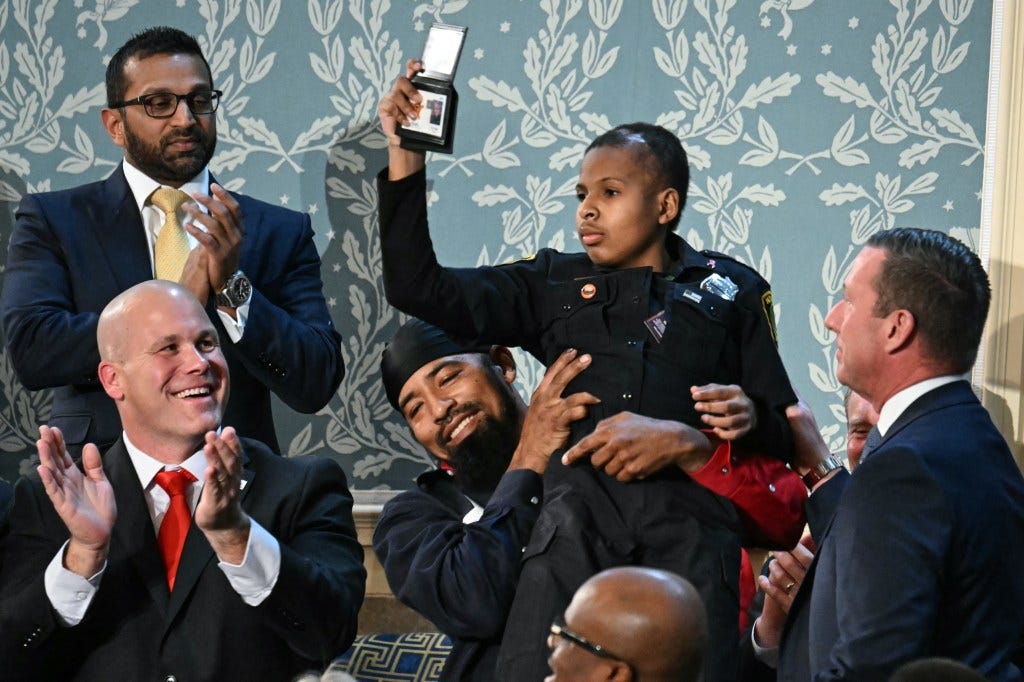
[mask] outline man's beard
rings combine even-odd
[[[490,494],[497,486],[500,479],[507,469],[519,440],[519,416],[511,387],[497,379],[500,383],[499,392],[501,402],[497,419],[486,417],[480,422],[475,430],[456,446],[448,448],[449,460],[455,471],[456,483],[468,494]],[[454,418],[458,418],[458,414],[481,410],[482,406],[478,403],[467,403]]]
[[[131,163],[148,176],[164,184],[182,184],[191,180],[208,164],[213,155],[216,144],[216,134],[209,135],[204,128],[196,124],[186,129],[178,129],[162,137],[157,145],[152,145],[135,135],[126,119],[124,123],[125,151]],[[199,144],[196,148],[186,153],[181,153],[170,156],[166,150],[169,145],[184,140],[194,140]]]

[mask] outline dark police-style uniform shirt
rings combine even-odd
[[[585,253],[568,254],[545,248],[532,258],[503,265],[472,268],[442,268],[437,262],[426,224],[425,170],[393,183],[378,176],[384,283],[388,300],[401,310],[472,341],[522,347],[548,366],[568,347],[593,355],[592,365],[569,385],[567,392],[588,391],[601,398],[601,404],[591,408],[589,418],[574,425],[573,441],[591,432],[598,421],[624,411],[701,426],[688,387],[708,383],[739,384],[756,405],[758,426],[740,444],[788,460],[792,439],[784,408],[797,401],[777,350],[770,287],[754,270],[722,254],[696,251],[675,234],[668,235],[667,246],[676,265],[668,277],[654,273],[651,268],[611,269],[595,266]],[[714,273],[739,286],[733,301],[701,289],[701,282]],[[644,321],[664,309],[666,325],[661,340],[657,340]]]

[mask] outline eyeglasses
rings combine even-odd
[[[183,95],[167,92],[152,93],[109,105],[111,109],[142,104],[147,115],[153,118],[171,118],[176,112],[180,103],[183,99],[193,115],[206,115],[214,113],[218,106],[223,91],[213,89],[193,92]]]
[[[562,623],[556,621],[550,625],[550,632],[552,636],[563,638],[573,644],[574,644],[599,657],[624,663],[621,658],[613,654],[600,645],[595,643],[591,642],[578,634],[570,630]]]

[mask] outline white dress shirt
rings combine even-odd
[[[238,565],[219,561],[218,565],[235,591],[249,606],[257,606],[270,594],[279,576],[281,555],[279,542],[255,520],[251,520],[249,539],[242,562]],[[203,450],[198,451],[178,467],[166,466],[141,451],[123,434],[125,445],[138,477],[154,527],[157,533],[169,506],[169,495],[155,481],[156,474],[163,469],[185,469],[197,479],[189,486],[188,501],[193,514],[200,497],[205,479],[206,459]],[[44,576],[45,591],[54,609],[67,626],[77,625],[83,618],[100,584],[106,565],[96,574],[86,579],[66,569],[62,564],[68,542],[65,542],[47,567]]]

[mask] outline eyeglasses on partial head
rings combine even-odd
[[[222,91],[214,89],[195,91],[184,95],[168,92],[158,92],[140,96],[132,99],[110,104],[108,108],[119,109],[127,106],[142,105],[147,115],[153,118],[170,118],[175,114],[181,101],[184,100],[193,115],[208,115],[214,113],[217,109]]]
[[[618,656],[610,652],[601,645],[590,641],[587,639],[567,628],[565,624],[559,621],[556,621],[550,625],[550,634],[555,637],[561,638],[599,657],[630,665]]]

